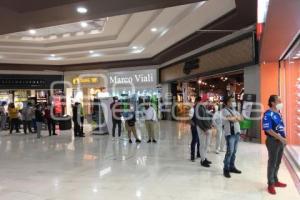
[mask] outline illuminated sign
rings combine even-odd
[[[72,80],[72,82],[74,85],[85,84],[94,84],[99,83],[99,81],[97,77],[86,77],[82,78],[79,77],[75,78]]]
[[[142,70],[138,71],[120,72],[110,73],[108,79],[110,85],[125,85],[132,84],[136,86],[147,85],[156,85],[157,83],[157,77],[156,70]]]

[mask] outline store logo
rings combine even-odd
[[[119,75],[110,76],[109,79],[111,84],[124,84],[141,83],[149,83],[154,82],[154,79],[153,74],[134,74],[136,75],[128,76],[117,76]]]

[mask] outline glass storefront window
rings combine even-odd
[[[300,167],[300,59],[295,60],[286,60],[281,62],[280,77],[280,93],[285,107],[282,114],[283,114],[285,121],[287,134],[288,144],[289,144],[287,149],[292,156]]]

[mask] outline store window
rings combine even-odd
[[[300,40],[298,44],[289,52],[287,58],[280,63],[281,68],[280,69],[280,94],[285,106],[282,114],[283,114],[286,126],[287,135],[288,143],[288,148],[289,152],[300,166],[300,44]]]

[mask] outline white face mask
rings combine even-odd
[[[279,110],[279,111],[283,109],[283,103],[280,103],[276,105],[276,109]]]

